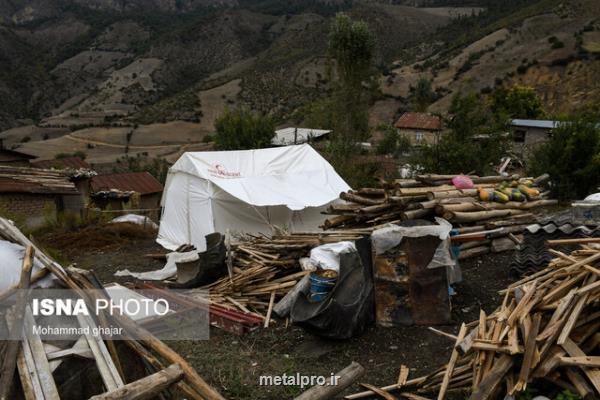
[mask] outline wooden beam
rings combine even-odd
[[[91,397],[89,400],[145,400],[155,398],[158,394],[183,378],[183,371],[178,364],[173,364],[165,369],[136,381],[109,392]]]
[[[342,370],[334,374],[340,378],[337,381],[337,385],[318,385],[314,386],[295,398],[295,400],[322,400],[334,398],[338,394],[344,390],[344,389],[352,384],[363,375],[365,371],[363,367],[356,362],[353,362]]]

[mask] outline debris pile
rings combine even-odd
[[[488,316],[482,309],[478,321],[462,325],[457,336],[435,331],[453,339],[455,344],[448,363],[443,367],[429,375],[379,389],[384,391],[397,390],[421,393],[438,393],[438,399],[444,399],[450,389],[470,390],[472,400],[492,399],[501,390],[513,395],[524,391],[535,380],[544,380],[556,391],[568,390],[584,399],[597,398],[600,394],[600,334],[600,270],[596,266],[600,259],[600,250],[584,245],[583,249],[574,251],[569,255],[552,249],[555,257],[545,269],[510,285],[503,292],[505,296],[501,306]],[[373,390],[345,397],[350,400],[373,395]]]
[[[330,205],[326,213],[332,216],[327,219],[322,226],[323,230],[338,229],[368,229],[373,230],[387,223],[398,223],[402,221],[440,216],[452,223],[459,234],[483,235],[480,241],[467,243],[461,246],[461,259],[492,252],[499,252],[513,249],[521,241],[516,235],[520,234],[528,224],[536,221],[531,211],[538,208],[556,205],[558,201],[545,198],[549,193],[542,193],[536,186],[547,178],[547,174],[531,180],[514,175],[509,177],[501,176],[468,176],[468,186],[462,186],[456,183],[454,175],[418,175],[415,179],[402,179],[384,183],[384,188],[365,188],[341,193],[340,198],[345,203]]]
[[[361,238],[366,232],[356,230],[335,232],[279,234],[269,238],[248,236],[245,240],[233,245],[228,255],[227,263],[230,274],[202,288],[202,290],[210,289],[209,296],[211,303],[245,312],[250,312],[268,320],[274,302],[284,296],[305,275],[310,271],[302,271],[299,264],[299,258],[308,256],[312,248],[323,244],[344,241],[353,241]]]
[[[117,347],[112,340],[105,341],[95,335],[83,335],[72,348],[61,348],[52,343],[44,342],[34,329],[26,329],[36,323],[24,297],[19,295],[18,289],[26,289],[46,275],[52,275],[60,285],[79,293],[87,302],[96,301],[86,289],[104,289],[92,272],[71,268],[64,268],[43,253],[8,220],[0,218],[0,239],[26,247],[20,283],[0,293],[0,299],[7,299],[16,296],[15,313],[6,313],[7,309],[0,309],[0,317],[2,321],[7,317],[7,325],[3,327],[13,333],[12,337],[21,336],[15,329],[21,329],[18,319],[22,317],[24,326],[22,339],[18,341],[6,341],[0,348],[0,359],[2,374],[0,378],[0,398],[55,399],[61,398],[66,385],[60,385],[53,371],[64,362],[89,358],[95,362],[99,375],[85,374],[81,378],[85,385],[70,385],[80,390],[96,390],[91,393],[93,399],[142,398],[154,398],[166,389],[174,387],[187,398],[224,399],[217,391],[205,382],[190,364],[163,342],[127,317],[102,313],[97,320],[90,317],[78,317],[79,324],[92,330],[116,325],[124,329],[124,346]],[[131,377],[132,372],[124,365],[133,358],[139,360],[133,364],[143,367],[137,372],[143,375]],[[79,374],[89,370],[80,368],[69,373],[68,380],[76,382]],[[33,258],[45,268],[32,275]],[[88,398],[91,394],[81,392],[76,398]],[[133,337],[145,338],[136,341]],[[20,378],[16,379],[17,372]]]

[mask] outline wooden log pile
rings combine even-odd
[[[260,316],[268,323],[272,308],[275,302],[281,298],[297,284],[308,272],[300,270],[299,259],[308,256],[311,249],[323,244],[357,240],[368,234],[368,230],[358,230],[353,230],[311,233],[278,234],[271,238],[247,236],[236,244],[232,244],[231,261],[232,273],[202,288],[202,291],[210,289],[209,298],[212,303]]]
[[[515,186],[526,181],[528,185],[535,186],[547,177],[543,176],[532,180],[526,180],[516,176],[469,176],[476,188],[460,190],[455,188],[451,181],[454,175],[438,175],[429,174],[418,176],[414,179],[404,179],[384,183],[382,188],[364,188],[339,194],[344,203],[329,206],[326,212],[330,216],[321,226],[324,230],[339,229],[353,229],[374,230],[388,223],[399,223],[406,220],[441,217],[451,222],[460,233],[485,232],[491,230],[496,230],[492,236],[481,241],[465,244],[461,247],[461,258],[467,258],[491,252],[497,252],[514,249],[520,240],[519,235],[527,225],[535,222],[534,209],[556,205],[558,201],[545,198],[548,193],[543,193],[524,201],[482,201],[480,191],[497,193],[501,185],[511,183]]]
[[[504,299],[501,305],[492,313],[488,315],[482,310],[478,320],[462,325],[457,336],[433,330],[454,340],[454,346],[448,363],[428,376],[412,379],[401,385],[395,384],[379,389],[387,392],[398,389],[409,392],[437,394],[437,400],[443,400],[451,389],[469,391],[471,400],[480,400],[504,397],[506,393],[514,395],[524,391],[530,386],[545,387],[557,392],[568,390],[584,399],[595,399],[600,397],[600,271],[600,251],[583,245],[583,249],[568,255],[552,250],[557,257],[543,270],[512,284],[503,291]],[[374,391],[366,391],[345,397],[350,400],[371,396]]]

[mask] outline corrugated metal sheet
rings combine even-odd
[[[68,168],[79,169],[91,169],[91,166],[89,164],[79,157],[65,157],[65,158],[46,160],[33,161],[31,164],[32,166],[37,168],[52,169],[64,169]]]
[[[0,166],[0,193],[23,193],[46,194],[78,194],[79,192],[73,183],[69,180],[68,176],[58,171],[37,169],[21,167]]]
[[[544,129],[555,129],[560,123],[559,121],[547,120],[537,120],[519,119],[515,119],[511,121],[511,125],[517,127],[537,128]]]
[[[434,131],[441,130],[441,119],[437,116],[425,113],[407,112],[400,117],[395,124],[396,128],[405,129],[416,129],[429,130]]]
[[[91,187],[93,192],[106,191],[114,189],[125,192],[131,191],[139,193],[143,195],[162,192],[163,188],[162,184],[148,172],[139,172],[135,173],[124,173],[94,176],[91,181]]]
[[[311,140],[311,139],[320,137],[330,133],[332,131],[328,130],[302,128],[298,128],[290,127],[274,131],[275,135],[272,140],[272,144],[278,146],[290,145],[297,144],[301,144]]]

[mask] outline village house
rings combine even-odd
[[[67,212],[80,213],[83,207],[80,194],[75,186],[70,180],[68,175],[60,171],[19,167],[0,166],[0,214],[6,217],[17,220],[30,227],[36,227],[41,225],[47,220],[55,219],[59,213]]]
[[[133,172],[131,173],[119,173],[94,176],[91,180],[91,198],[94,204],[101,209],[122,210],[130,209],[145,210],[144,214],[157,221],[159,214],[160,202],[162,194],[163,188],[162,184],[153,176],[147,172]]]
[[[81,158],[74,156],[67,157],[45,160],[36,160],[31,162],[31,166],[34,168],[51,169],[64,171],[75,185],[83,200],[84,204],[87,204],[91,193],[91,177],[98,175],[93,169],[91,165]]]
[[[442,131],[442,122],[440,117],[426,113],[412,112],[406,112],[396,121],[395,126],[399,135],[408,139],[413,146],[417,146],[427,144],[431,145],[438,142]]]
[[[28,154],[22,153],[18,151],[4,148],[0,141],[0,165],[10,166],[17,167],[25,167],[29,166],[31,160],[35,159],[36,157]]]
[[[561,123],[558,121],[548,120],[513,119],[511,122],[512,137],[516,149],[525,150],[530,149],[535,146],[546,141],[550,137],[551,133]]]

